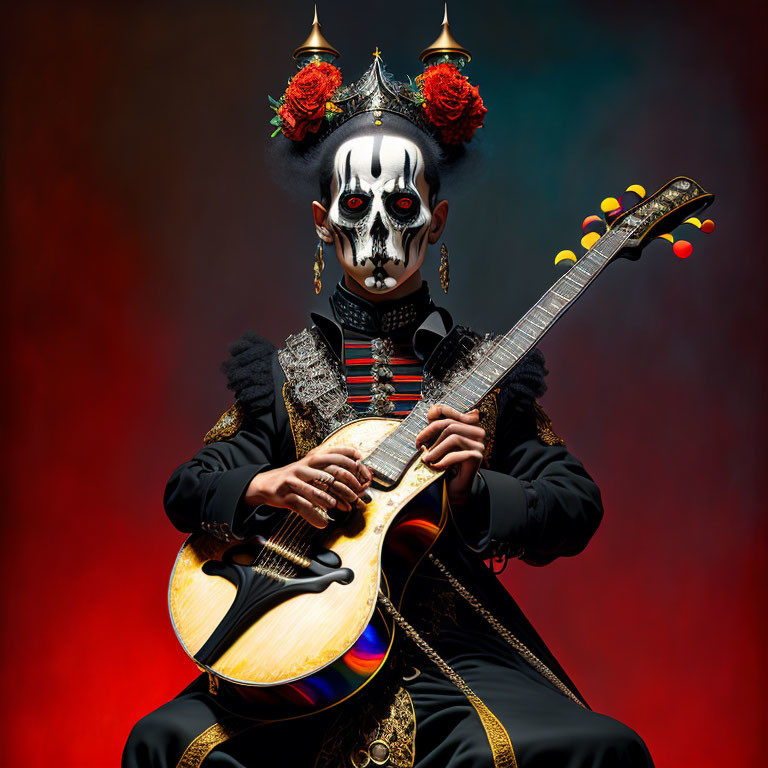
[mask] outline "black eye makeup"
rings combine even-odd
[[[401,220],[407,220],[411,219],[418,214],[420,206],[419,198],[410,193],[394,192],[387,197],[385,205],[389,214],[395,218]]]
[[[353,217],[360,216],[368,210],[371,202],[371,197],[364,193],[358,192],[354,192],[343,195],[339,203],[340,207],[345,214]]]

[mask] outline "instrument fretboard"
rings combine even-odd
[[[441,396],[439,401],[463,412],[471,410],[506,376],[545,335],[624,245],[632,233],[630,228],[620,227],[615,230],[610,230],[565,273],[554,284],[519,321],[509,332],[492,341],[476,363],[464,374],[458,377]],[[434,400],[425,399],[417,404],[401,425],[383,440],[364,461],[379,482],[386,486],[396,484],[418,453],[415,444],[416,437],[427,425],[427,413]]]

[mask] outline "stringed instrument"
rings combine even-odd
[[[554,325],[608,264],[618,257],[638,258],[643,247],[653,238],[672,229],[712,203],[713,196],[688,177],[677,177],[634,207],[620,214],[594,245],[564,273],[508,333],[482,344],[470,367],[427,394],[404,419],[364,417],[344,425],[325,439],[324,445],[357,447],[375,478],[368,490],[372,500],[352,520],[317,529],[289,511],[269,537],[226,543],[201,532],[190,535],[178,554],[169,587],[169,608],[174,629],[186,653],[215,679],[222,680],[263,719],[272,720],[306,715],[339,703],[363,687],[383,665],[393,642],[394,630],[376,603],[380,591],[398,606],[411,574],[435,542],[447,520],[447,507],[439,480],[443,474],[422,463],[414,440],[426,425],[429,406],[439,401],[465,413],[477,406]]]

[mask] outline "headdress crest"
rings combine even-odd
[[[276,127],[272,137],[280,133],[296,142],[319,142],[349,119],[364,113],[370,113],[373,124],[380,124],[384,112],[394,113],[405,118],[447,146],[456,146],[470,139],[483,122],[486,110],[478,91],[461,72],[472,56],[453,37],[450,31],[446,6],[441,33],[437,39],[420,54],[425,70],[412,80],[402,83],[387,71],[377,47],[373,54],[373,61],[360,79],[344,86],[340,69],[333,63],[340,54],[322,35],[316,8],[310,36],[292,53],[300,70],[289,81],[287,89],[279,100],[269,98],[275,114],[270,122]]]

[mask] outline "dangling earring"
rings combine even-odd
[[[444,242],[443,244],[442,242],[440,250],[441,257],[439,267],[439,274],[440,282],[443,290],[447,295],[450,281],[450,271],[448,250]]]
[[[322,252],[322,240],[319,239],[316,247],[313,267],[314,277],[314,285],[315,293],[318,294],[321,292],[322,284],[320,279],[324,268],[324,264]]]

